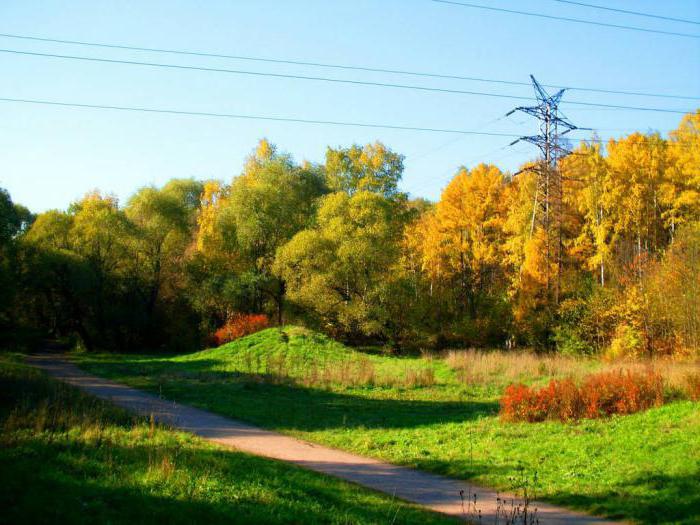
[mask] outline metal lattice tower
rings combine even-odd
[[[542,228],[546,237],[546,262],[547,290],[556,305],[559,301],[563,247],[562,231],[563,215],[563,191],[562,178],[558,168],[558,161],[571,152],[562,141],[562,137],[571,131],[579,128],[565,119],[559,112],[558,107],[565,90],[561,89],[555,95],[549,95],[534,77],[530,74],[538,104],[530,107],[517,107],[505,115],[509,116],[519,110],[540,120],[540,135],[524,136],[510,143],[513,145],[520,141],[525,141],[538,146],[542,156],[535,166],[526,169],[537,173],[537,179],[530,230],[530,236],[534,234],[536,228]],[[555,276],[550,269],[552,264],[556,265]]]

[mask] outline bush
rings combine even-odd
[[[518,421],[537,422],[549,419],[557,419],[565,422],[586,418],[596,418],[605,417],[615,414],[629,414],[660,405],[664,402],[662,377],[657,373],[650,370],[643,372],[624,371],[620,370],[589,375],[578,387],[572,379],[553,380],[544,388],[532,388],[519,384],[507,387],[501,401],[501,417],[508,421]]]
[[[228,319],[226,323],[213,334],[212,338],[212,343],[218,346],[244,336],[249,335],[269,327],[270,323],[268,317],[264,314],[235,314]]]
[[[686,393],[689,399],[696,401],[700,401],[700,373],[689,373],[686,378]]]

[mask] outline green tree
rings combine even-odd
[[[260,291],[274,302],[278,321],[282,323],[285,289],[285,281],[272,273],[272,267],[277,249],[288,241],[298,232],[309,226],[314,217],[316,200],[326,191],[320,170],[311,166],[301,167],[295,164],[289,155],[280,153],[264,139],[248,160],[242,175],[233,180],[227,200],[220,208],[224,218],[221,223],[222,228],[231,228],[235,233],[235,246],[231,246],[247,261],[247,267],[253,274],[245,279],[258,285]]]
[[[325,171],[328,184],[332,191],[344,191],[351,195],[359,191],[367,191],[379,193],[387,197],[395,197],[399,195],[398,185],[403,173],[403,156],[393,152],[381,143],[377,142],[363,146],[355,145],[348,148],[328,148],[326,154]]]
[[[8,192],[0,187],[0,329],[4,334],[17,329],[20,306],[21,275],[19,246],[18,238],[32,222],[33,216],[25,207],[13,202]]]
[[[387,305],[391,299],[390,286],[392,271],[398,260],[402,223],[396,220],[395,205],[385,196],[367,191],[358,191],[351,196],[343,192],[337,192],[324,197],[318,212],[317,222],[314,226],[295,235],[291,241],[278,250],[274,270],[287,283],[290,300],[314,313],[325,328],[336,334],[377,337],[386,335],[385,328],[390,320]]]
[[[156,317],[156,310],[159,302],[176,302],[182,294],[185,256],[194,235],[197,213],[203,188],[203,183],[186,179],[169,181],[161,190],[151,187],[143,188],[130,199],[125,209],[125,213],[133,228],[130,250],[130,277],[135,278],[132,282],[144,305],[148,333],[157,338],[160,326],[165,321]]]

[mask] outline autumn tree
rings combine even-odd
[[[700,219],[700,110],[684,116],[678,128],[670,133],[667,150],[668,157],[666,167],[665,178],[660,187],[661,201],[665,207],[663,214],[664,224],[674,235],[678,226],[691,221],[696,221]]]
[[[609,189],[605,196],[607,208],[612,215],[614,248],[618,258],[618,264],[625,268],[632,268],[640,279],[645,261],[651,255],[655,255],[668,243],[669,233],[664,224],[663,217],[665,210],[661,197],[661,188],[667,167],[666,152],[666,143],[658,134],[646,135],[635,133],[622,139],[609,141],[607,148],[608,155],[606,159],[609,171]]]
[[[595,273],[600,286],[605,286],[607,277],[606,272],[610,265],[612,254],[612,237],[614,229],[614,210],[610,210],[611,196],[611,182],[610,173],[600,143],[587,144],[583,142],[573,153],[560,163],[565,185],[565,193],[568,209],[572,211],[568,220],[575,220],[576,224],[571,228],[572,241],[568,247],[568,253],[577,265]]]
[[[653,266],[645,281],[644,291],[648,296],[650,323],[657,331],[656,336],[650,343],[656,346],[656,353],[668,353],[689,354],[700,347],[700,223],[687,223],[678,228],[675,240],[657,264]]]
[[[504,300],[505,286],[503,261],[505,236],[503,230],[505,218],[504,197],[506,181],[501,171],[494,166],[481,164],[471,170],[461,168],[445,189],[433,212],[423,214],[420,220],[407,228],[404,244],[417,252],[420,268],[430,283],[430,296],[442,299],[446,303],[439,308],[443,322],[453,326],[464,325],[474,342],[488,338],[489,326],[501,325],[500,330],[504,328],[502,313],[497,307]],[[410,258],[405,257],[406,261],[414,265]],[[464,336],[464,328],[459,330]]]
[[[304,321],[333,334],[356,342],[369,339],[405,346],[486,345],[522,344],[580,354],[603,352],[612,357],[698,352],[697,308],[697,226],[700,216],[700,111],[685,116],[666,140],[658,134],[635,133],[601,144],[595,139],[582,144],[557,164],[563,181],[560,239],[553,239],[536,215],[537,178],[529,162],[512,178],[491,164],[459,169],[436,203],[411,199],[399,189],[404,157],[380,143],[327,149],[324,164],[299,163],[264,139],[247,159],[241,173],[230,182],[176,179],[160,187],[141,188],[122,207],[115,197],[94,192],[62,211],[47,211],[34,218],[0,191],[0,324],[4,327],[29,320],[51,334],[77,336],[88,349],[194,348],[235,312],[276,314],[278,320]],[[561,257],[551,257],[552,242],[561,242]],[[22,313],[14,306],[22,296]]]

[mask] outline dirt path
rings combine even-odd
[[[86,373],[59,356],[46,354],[28,357],[30,363],[44,370],[54,377],[133,412],[153,416],[158,421],[189,432],[216,443],[249,453],[288,462],[312,470],[347,480],[442,513],[463,518],[470,516],[468,505],[463,504],[461,492],[467,500],[476,496],[476,507],[481,513],[483,524],[496,522],[499,494],[492,490],[445,477],[398,466],[307,442],[216,415],[212,413],[161,399],[153,395]],[[537,508],[536,516],[540,524],[562,524],[613,523],[540,502],[530,502],[530,509]],[[507,500],[506,508],[510,509],[512,500],[517,506],[520,502],[511,495],[501,493],[499,498]],[[501,513],[500,523],[505,522]]]

